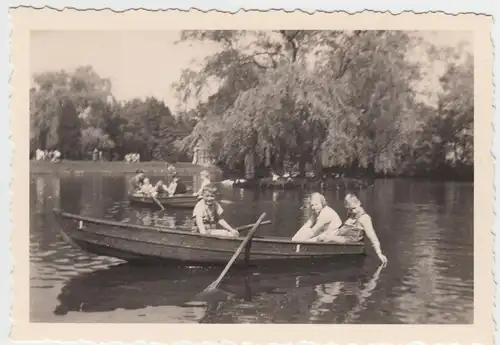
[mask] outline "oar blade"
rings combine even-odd
[[[226,274],[243,250],[250,242],[259,226],[262,222],[266,214],[264,211],[245,238],[239,246],[227,264],[222,272],[217,279],[217,280],[212,283],[204,290],[203,290],[201,294],[198,294],[197,298],[204,298],[202,297],[215,292],[219,289],[217,289],[220,283]]]

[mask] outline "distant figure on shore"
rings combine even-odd
[[[291,241],[316,241],[315,237],[325,232],[336,230],[342,225],[342,221],[336,212],[332,208],[328,206],[325,197],[319,193],[312,193],[310,200],[311,204],[310,205],[312,212],[311,216],[307,221],[297,232],[293,237]]]
[[[130,193],[134,193],[140,190],[144,182],[145,176],[143,171],[141,170],[137,170],[135,176],[132,177],[129,182],[130,188]]]
[[[36,160],[39,161],[44,160],[46,159],[45,152],[43,150],[39,149],[37,149],[36,152]]]
[[[187,193],[187,189],[184,183],[181,181],[176,173],[175,172],[172,178],[172,181],[169,186],[167,190],[169,196],[178,195]]]
[[[215,200],[217,191],[217,189],[213,184],[208,184],[203,189],[201,194],[202,198],[196,205],[193,211],[193,217],[195,220],[196,229],[202,234],[206,234],[216,236],[239,237],[239,232],[226,222],[222,215],[224,211],[221,205]],[[223,226],[223,229],[217,229],[217,225]]]
[[[126,163],[138,163],[140,160],[140,154],[136,153],[129,153],[125,155],[124,159]]]
[[[50,161],[55,162],[60,162],[60,158],[61,154],[59,150],[55,149],[57,150],[54,150],[52,156],[52,160]]]

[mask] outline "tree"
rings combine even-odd
[[[65,157],[78,157],[81,149],[74,146],[79,137],[78,132],[81,126],[86,126],[85,122],[91,119],[99,119],[101,114],[95,109],[103,109],[107,103],[113,100],[110,80],[101,78],[90,66],[82,66],[69,73],[64,70],[40,73],[33,76],[33,86],[30,90],[30,139],[32,150],[36,148],[63,147],[71,148],[72,152],[67,151]],[[69,131],[67,136],[65,130]]]
[[[408,134],[418,125],[413,119],[411,109],[413,98],[412,81],[418,76],[416,67],[407,60],[405,54],[412,41],[407,33],[394,31],[320,31],[282,30],[269,32],[224,31],[184,32],[181,40],[192,39],[219,43],[222,49],[208,58],[200,71],[186,70],[177,86],[184,100],[190,97],[198,98],[198,123],[187,141],[192,146],[201,140],[210,142],[213,154],[228,165],[237,164],[248,154],[253,154],[261,163],[270,150],[277,170],[281,168],[285,159],[299,164],[302,173],[306,163],[322,163],[332,165],[369,167],[373,170],[384,172],[398,167],[397,154]],[[201,93],[215,83],[220,86],[205,102],[200,97]]]
[[[438,101],[436,109],[428,112],[415,152],[416,159],[415,164],[421,171],[447,175],[451,174],[472,175],[474,163],[473,156],[474,104],[474,75],[473,58],[471,54],[458,54],[454,51],[447,51],[446,54],[448,62],[444,72],[440,79],[441,91],[438,95]]]
[[[178,140],[179,136],[186,135],[185,131],[178,132],[178,123],[167,106],[161,101],[150,97],[143,101],[139,99],[135,99],[125,103],[120,110],[120,117],[123,121],[122,131],[123,133],[123,152],[136,152],[141,154],[141,159],[150,160],[150,159],[161,160],[173,160],[177,158],[177,149],[175,143]]]
[[[69,159],[77,159],[81,158],[81,138],[80,123],[78,119],[78,114],[76,108],[70,100],[67,99],[62,101],[62,103],[58,109],[58,115],[57,138],[58,140],[53,143],[49,149],[58,149],[64,158]]]
[[[101,150],[108,151],[114,148],[115,146],[114,142],[110,139],[109,135],[105,133],[102,129],[93,127],[89,127],[82,130],[81,139],[81,144],[83,152],[88,152],[97,149]]]

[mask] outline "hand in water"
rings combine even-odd
[[[386,266],[388,261],[387,258],[384,254],[380,253],[379,256],[379,258],[382,263],[382,265]]]

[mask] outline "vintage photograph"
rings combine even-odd
[[[473,32],[466,31],[335,30],[196,30],[192,31],[32,31],[30,47],[30,318],[31,322],[153,322],[176,323],[471,324],[473,320],[474,81]]]
[[[413,341],[486,345],[493,331],[493,261],[492,54],[489,19],[476,16],[361,14],[239,13],[165,12],[57,11],[24,9],[13,14],[12,140],[15,144],[12,216],[13,286],[13,338],[19,340],[156,341],[214,341],[295,343],[299,341],[404,344]]]

